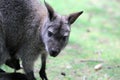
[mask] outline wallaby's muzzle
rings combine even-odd
[[[61,52],[59,51],[61,50],[52,48],[50,51],[50,56],[55,57]]]

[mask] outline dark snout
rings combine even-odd
[[[50,51],[50,56],[55,57],[60,53],[60,50],[58,49],[52,48]]]

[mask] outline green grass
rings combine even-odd
[[[118,0],[110,0],[112,1],[104,0],[67,0],[69,1],[61,0],[46,0],[47,2],[53,6],[55,10],[61,14],[69,14],[73,12],[84,11],[84,12],[75,23],[71,26],[72,29],[70,37],[69,43],[67,46],[61,53],[58,57],[54,58],[48,57],[47,66],[47,74],[49,78],[49,80],[120,80],[120,54],[120,27],[119,20],[120,22],[120,17],[119,8],[120,10],[119,2],[116,1]],[[85,60],[104,60],[103,67],[101,70],[97,71],[94,70],[94,66],[100,63],[101,62],[82,62],[80,61],[84,59]],[[38,65],[39,61],[38,61],[36,67],[35,66],[36,72],[38,72],[40,66]],[[62,76],[61,74],[62,72],[66,74],[66,76]],[[11,70],[7,68],[7,70],[13,71]],[[38,74],[37,73],[38,80],[39,80]]]

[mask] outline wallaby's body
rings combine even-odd
[[[43,5],[36,0],[0,0],[0,65],[4,64],[6,61],[7,60],[11,58],[11,54],[15,57],[21,59],[24,70],[29,80],[35,80],[34,74],[33,71],[34,62],[38,57],[41,53],[41,56],[42,66],[40,72],[40,76],[42,79],[43,80],[48,80],[45,71],[46,62],[47,52],[51,55],[51,56],[56,57],[60,52],[66,45],[68,41],[70,30],[70,26],[77,18],[82,12],[75,13],[68,16],[62,16],[54,12],[53,8],[45,2],[45,5]]]

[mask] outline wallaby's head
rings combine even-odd
[[[42,34],[43,39],[46,49],[51,56],[56,57],[60,52],[66,45],[68,41],[70,32],[71,31],[71,27],[70,27],[75,21],[83,12],[83,11],[78,12],[70,14],[71,15],[62,16],[56,13],[53,9],[49,4],[45,2],[45,5],[47,9],[48,13],[48,18],[50,19],[46,22],[43,32],[43,36]]]

